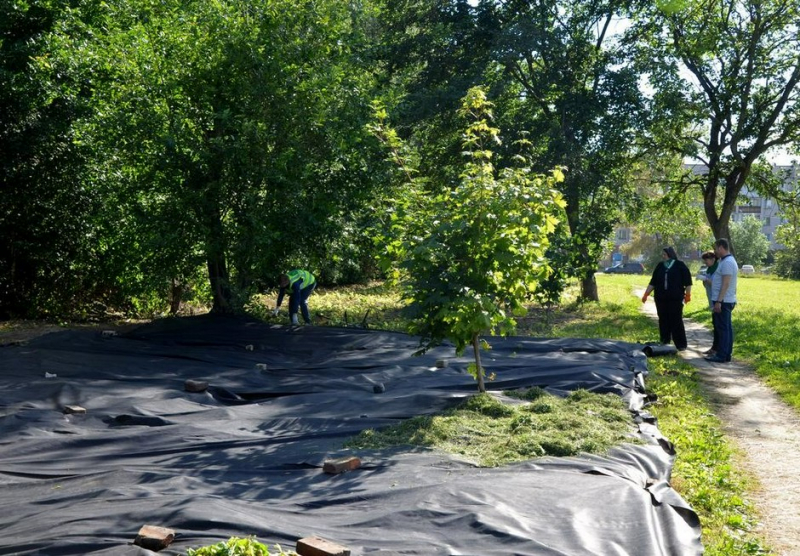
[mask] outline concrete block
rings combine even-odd
[[[198,393],[206,391],[209,385],[209,383],[205,381],[199,380],[187,379],[184,384],[185,390],[194,393]]]
[[[296,551],[299,556],[350,556],[350,550],[343,546],[319,537],[313,536],[298,540],[296,546]]]
[[[443,368],[448,367],[449,362],[448,361],[448,360],[443,359],[440,359],[436,360],[435,365],[438,368]]]
[[[258,370],[266,371],[267,369],[267,365],[263,363],[259,363],[255,365]]]
[[[338,474],[357,469],[362,464],[358,457],[351,456],[335,459],[330,459],[325,461],[323,467],[323,472],[330,474]]]
[[[86,409],[80,406],[74,405],[66,405],[63,409],[63,413],[68,414],[86,414]]]
[[[101,334],[103,338],[108,338],[115,337],[119,334],[116,331],[112,330],[102,330]]]
[[[167,547],[173,542],[175,535],[174,530],[158,526],[148,525],[143,525],[134,541],[134,544],[151,551],[159,551]]]

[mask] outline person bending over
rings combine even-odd
[[[277,315],[285,294],[288,292],[289,296],[289,311],[291,324],[298,325],[298,309],[300,309],[305,323],[311,324],[307,300],[316,287],[316,280],[313,274],[305,270],[296,269],[280,275],[279,280],[280,291],[278,295],[276,307],[273,312],[273,315]]]

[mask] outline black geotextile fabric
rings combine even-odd
[[[298,538],[316,535],[349,547],[353,555],[701,555],[698,517],[668,484],[673,457],[670,446],[643,409],[646,360],[639,345],[597,340],[511,338],[494,340],[483,362],[497,378],[486,385],[492,392],[537,386],[558,394],[581,388],[625,396],[647,445],[623,445],[604,457],[545,458],[489,470],[451,456],[417,448],[353,452],[342,448],[343,441],[364,429],[388,426],[411,416],[445,411],[476,391],[475,380],[467,373],[468,357],[455,357],[452,347],[440,347],[416,358],[417,339],[402,334],[342,328],[307,327],[292,329],[242,319],[205,316],[157,321],[119,337],[105,337],[97,331],[64,331],[43,336],[27,344],[0,346],[2,397],[0,416],[0,554],[85,555],[139,555],[152,553],[131,544],[142,524],[174,528],[177,539],[160,554],[185,554],[186,550],[237,536],[256,535],[260,541],[292,550]],[[325,459],[356,454],[363,462],[359,469],[335,476],[321,471]],[[186,379],[209,381],[209,391],[191,394],[183,389]],[[67,404],[85,407],[85,415],[64,414]],[[436,359],[448,359],[448,367],[436,368]]]

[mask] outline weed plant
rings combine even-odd
[[[270,556],[271,553],[266,545],[257,541],[255,537],[240,538],[232,537],[228,541],[224,541],[211,545],[195,549],[189,549],[186,556]],[[295,552],[285,552],[277,544],[272,556],[297,556]]]

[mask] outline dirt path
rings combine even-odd
[[[701,353],[710,347],[712,339],[710,331],[695,322],[685,320],[689,348],[679,354],[689,363],[694,365],[724,427],[727,434],[743,453],[746,471],[759,482],[759,490],[753,494],[753,501],[761,518],[759,531],[779,556],[800,556],[800,416],[764,384],[751,368],[736,361],[734,348],[734,362],[727,364],[708,363]],[[646,313],[656,318],[654,302],[650,301],[643,306]]]

